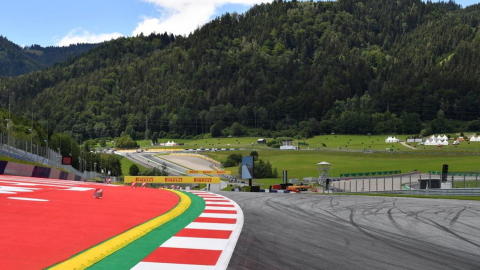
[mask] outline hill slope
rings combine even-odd
[[[124,131],[135,137],[142,137],[148,122],[149,131],[172,136],[193,135],[218,129],[229,127],[235,122],[247,127],[268,130],[270,136],[284,135],[289,136],[336,132],[341,133],[416,133],[425,128],[425,132],[448,132],[463,128],[479,130],[480,67],[480,9],[478,5],[462,9],[454,3],[425,3],[419,0],[369,1],[340,0],[335,2],[277,2],[255,6],[244,14],[227,14],[210,22],[187,37],[175,37],[167,34],[122,38],[103,44],[78,58],[63,63],[54,68],[14,79],[2,78],[0,83],[15,92],[15,110],[22,110],[34,95],[36,116],[53,122],[57,131],[72,131],[86,138],[118,135]],[[241,125],[237,133],[243,133]]]
[[[13,77],[44,69],[48,67],[52,67],[56,64],[73,58],[99,45],[100,44],[81,44],[71,45],[67,47],[58,47],[52,46],[44,48],[38,45],[33,45],[29,47],[22,48],[8,40],[8,39],[0,35],[0,76],[13,76]]]
[[[23,49],[11,42],[6,38],[0,35],[0,76],[16,76],[45,68],[47,66],[36,61],[24,53]]]

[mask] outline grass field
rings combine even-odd
[[[273,167],[276,167],[279,174],[284,170],[288,170],[288,178],[318,177],[318,172],[316,164],[323,161],[331,163],[332,168],[330,174],[333,178],[341,175],[339,174],[379,171],[388,171],[399,170],[403,173],[417,171],[425,172],[430,171],[441,171],[443,164],[449,164],[449,172],[459,172],[480,170],[480,156],[470,154],[479,151],[480,142],[462,142],[457,146],[451,145],[440,148],[436,146],[423,146],[416,143],[409,143],[417,149],[412,149],[398,143],[385,143],[386,135],[374,135],[370,136],[356,135],[324,135],[304,140],[294,140],[293,144],[305,143],[309,145],[300,145],[300,149],[309,151],[283,151],[256,144],[258,137],[222,138],[214,138],[198,140],[173,140],[178,143],[182,143],[186,145],[171,148],[183,149],[188,148],[241,148],[246,150],[240,151],[228,151],[204,152],[207,156],[222,162],[226,160],[228,155],[235,153],[239,153],[246,157],[252,150],[256,150],[264,161],[270,161]],[[335,152],[317,151],[316,149],[368,150],[377,151],[376,153]],[[275,179],[260,179],[253,181],[264,187],[281,182],[281,178]],[[137,141],[142,147],[151,148],[150,141]],[[238,167],[224,168],[232,171],[233,176],[237,174]],[[408,135],[395,136],[405,142]],[[157,146],[155,148],[169,148]],[[273,139],[266,138],[267,142]],[[160,140],[161,143],[169,140]],[[379,154],[378,151],[385,151]]]
[[[139,164],[133,162],[127,158],[123,157],[120,161],[122,169],[122,175],[125,176],[130,176],[129,171],[129,169],[132,164],[136,164],[140,170],[141,171],[146,169],[145,167]]]
[[[379,171],[394,170],[401,170],[403,173],[416,171],[426,172],[430,170],[441,171],[443,164],[449,164],[449,171],[453,172],[474,171],[480,168],[480,157],[473,155],[430,155],[396,154],[380,153],[372,154],[333,152],[310,151],[276,151],[259,151],[259,157],[265,161],[269,160],[273,167],[277,167],[279,174],[284,170],[288,171],[289,178],[297,178],[313,176],[318,176],[317,163],[324,161],[331,163],[332,168],[331,175],[337,177],[341,174],[346,173]],[[220,161],[225,161],[228,155],[235,153],[239,153],[245,156],[249,155],[250,151],[237,151],[223,152],[219,151],[217,152],[205,152],[208,156]],[[232,168],[231,171],[237,171]]]
[[[168,139],[159,139],[158,142],[161,143],[166,143],[169,141],[173,141],[176,143],[184,143],[184,145],[182,146],[169,147],[157,145],[155,146],[151,146],[151,140],[142,140],[137,142],[141,148],[151,148],[149,149],[160,148],[164,149],[173,148],[179,149],[206,148],[247,148],[245,147],[251,148],[253,143],[255,148],[265,149],[269,148],[264,145],[257,145],[257,137],[239,137],[237,138],[213,138],[196,140]],[[272,139],[267,139],[267,141]]]
[[[480,187],[480,178],[478,181],[472,180],[474,181],[465,181],[465,182],[461,180],[456,180],[454,183],[454,187],[457,188],[476,188]]]
[[[480,142],[462,142],[458,145],[454,145],[444,146],[440,148],[436,146],[426,146],[415,143],[409,143],[409,145],[417,149],[412,149],[399,143],[385,143],[386,135],[374,135],[370,136],[358,135],[323,135],[304,140],[294,140],[292,145],[300,145],[300,149],[343,149],[362,150],[383,151],[387,152],[392,151],[396,152],[399,151],[405,152],[420,151],[437,153],[460,152],[467,152],[471,153],[480,151]],[[174,149],[208,148],[243,148],[263,150],[272,149],[264,145],[258,145],[257,142],[258,137],[241,137],[235,138],[214,138],[195,140],[191,140],[173,139],[177,143],[183,143],[186,145],[173,147],[158,146],[151,146],[151,140],[145,140],[137,141],[141,148],[170,148]],[[408,135],[401,135],[396,137],[405,142]],[[173,140],[171,139],[160,139],[159,143],[165,143]],[[272,140],[272,138],[265,138],[267,142]],[[308,143],[304,147],[301,143]],[[449,142],[452,144],[453,140]]]

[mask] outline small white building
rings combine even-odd
[[[448,145],[449,145],[448,138],[448,137],[444,135],[440,136],[441,135],[437,136],[433,135],[431,137],[427,138],[424,144],[424,145],[431,146]]]
[[[395,137],[393,137],[389,136],[385,141],[387,143],[397,143],[401,141]]]
[[[295,150],[298,148],[295,146],[293,146],[293,141],[291,140],[283,140],[283,145],[281,146],[280,147],[281,150]]]
[[[176,146],[177,144],[172,140],[171,143],[169,140],[166,144],[165,142],[165,146]]]
[[[480,142],[480,136],[476,137],[474,136],[476,135],[472,135],[469,140],[471,142]]]

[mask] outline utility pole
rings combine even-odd
[[[146,119],[145,134],[145,140],[148,140],[148,133],[147,135],[148,127],[148,117],[147,116],[145,117]]]
[[[10,145],[10,138],[11,122],[11,112],[10,114],[11,103],[10,98],[11,96],[9,91],[9,115],[7,120],[6,118],[8,131],[7,145]]]
[[[31,144],[30,151],[33,155],[33,100],[32,98],[31,111],[31,130],[30,128],[31,134]]]

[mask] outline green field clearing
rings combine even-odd
[[[159,139],[158,142],[161,143],[166,143],[173,140],[176,143],[183,143],[186,145],[180,146],[170,147],[157,145],[151,146],[151,140],[142,140],[137,142],[141,148],[158,149],[184,149],[201,148],[199,147],[208,148],[252,148],[251,143],[254,143],[254,148],[267,149],[269,148],[264,145],[257,145],[257,137],[241,137],[235,138],[213,138],[194,140],[170,139]],[[267,141],[272,140],[267,138]]]
[[[122,157],[120,161],[122,169],[122,175],[125,176],[130,176],[129,171],[129,169],[132,164],[136,164],[138,167],[140,171],[147,169],[143,166],[137,163],[132,162],[132,161],[125,157]]]
[[[247,150],[239,151],[228,151],[206,152],[201,153],[221,162],[226,161],[228,154],[239,153],[244,156],[248,156],[253,149],[259,153],[260,158],[271,163],[281,176],[283,170],[287,170],[289,178],[318,177],[316,164],[322,161],[326,161],[332,164],[331,177],[337,177],[341,174],[380,171],[389,171],[400,170],[404,173],[416,171],[424,172],[433,171],[441,171],[443,164],[449,164],[449,172],[471,172],[480,169],[480,155],[461,155],[478,151],[479,142],[462,142],[457,146],[450,145],[439,148],[435,146],[418,146],[418,149],[411,149],[398,143],[384,143],[388,136],[380,135],[365,136],[357,135],[324,135],[305,140],[294,141],[294,146],[299,142],[307,143],[309,146],[300,146],[302,150],[310,149],[310,151],[283,151],[256,144],[258,137],[228,138],[214,138],[198,140],[173,140],[178,143],[184,143],[184,146],[173,147],[177,149],[194,148],[242,148]],[[260,185],[265,188],[272,184],[281,183],[281,177],[274,179],[255,179],[254,184]],[[384,151],[384,153],[338,152],[320,151],[326,149],[331,149]],[[144,147],[151,148],[150,141],[139,141],[138,143]],[[223,168],[232,171],[233,176],[237,175],[238,167]],[[396,136],[405,141],[408,135]],[[169,148],[157,146],[156,148]],[[392,153],[387,148],[393,149]],[[266,138],[268,142],[272,138]]]
[[[455,188],[480,188],[480,178],[478,181],[472,180],[474,181],[465,181],[465,182],[461,180],[455,180],[454,185]]]
[[[288,177],[293,178],[314,177],[318,176],[316,164],[325,160],[333,165],[331,175],[338,178],[340,174],[348,173],[379,171],[401,170],[403,173],[416,171],[425,172],[432,170],[441,171],[443,164],[449,164],[449,170],[453,172],[474,171],[480,168],[480,156],[470,155],[425,155],[376,153],[372,154],[336,152],[309,151],[259,151],[259,157],[265,161],[269,160],[273,167],[276,167],[280,175],[283,170],[288,170]],[[223,152],[219,151],[217,152],[205,152],[209,157],[221,161],[225,161],[228,155],[235,153],[239,153],[244,156],[249,155],[250,151],[235,151]],[[233,174],[237,169],[230,168]]]
[[[436,146],[426,146],[415,143],[409,143],[409,145],[417,149],[412,149],[399,143],[385,143],[386,135],[374,135],[370,136],[362,135],[323,135],[304,140],[293,140],[293,145],[299,145],[301,149],[346,149],[355,150],[395,152],[399,151],[404,152],[412,152],[417,151],[422,152],[443,153],[454,152],[452,153],[463,152],[480,152],[480,142],[462,142],[458,145],[452,145],[453,140],[450,140],[450,145],[439,148]],[[262,150],[272,149],[264,145],[257,144],[258,137],[241,137],[233,138],[214,138],[194,140],[173,139],[177,143],[184,143],[185,145],[181,146],[169,147],[156,145],[151,147],[151,140],[141,140],[137,142],[141,148],[160,149],[175,149],[210,148],[242,148]],[[405,142],[408,135],[401,135],[396,137]],[[173,140],[171,139],[161,139],[158,143],[165,143]],[[265,138],[267,142],[272,140],[272,138]],[[300,145],[307,142],[308,145]]]

